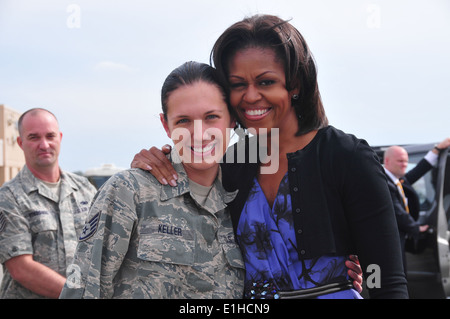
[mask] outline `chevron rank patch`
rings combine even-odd
[[[98,227],[100,213],[98,213],[88,221],[83,228],[82,232],[80,236],[79,241],[83,241],[88,239],[94,235]]]

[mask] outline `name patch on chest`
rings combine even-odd
[[[170,225],[163,224],[159,224],[158,229],[158,233],[163,233],[176,236],[183,236],[181,228],[172,226]]]
[[[169,238],[167,237],[178,238],[184,240],[194,240],[194,233],[187,224],[183,223],[175,222],[168,220],[154,220],[144,220],[140,227],[140,234],[146,236],[157,236],[163,238]]]

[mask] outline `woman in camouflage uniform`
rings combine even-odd
[[[176,145],[169,157],[179,175],[178,186],[161,185],[150,173],[139,169],[130,169],[115,175],[99,190],[89,214],[88,220],[79,241],[73,264],[69,267],[71,271],[60,298],[239,298],[243,297],[244,266],[241,253],[235,242],[231,219],[226,206],[237,194],[226,192],[222,185],[219,162],[227,148],[229,128],[234,121],[227,104],[224,91],[216,78],[214,69],[206,64],[188,62],[176,69],[167,77],[162,90],[163,113],[160,118],[168,135]]]

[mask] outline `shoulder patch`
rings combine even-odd
[[[97,230],[99,221],[100,213],[98,213],[88,221],[84,226],[81,234],[79,238],[79,241],[83,241],[93,236]]]

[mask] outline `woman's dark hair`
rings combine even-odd
[[[270,48],[275,51],[277,59],[282,62],[286,76],[286,87],[288,91],[299,88],[299,98],[291,101],[298,117],[299,128],[297,136],[328,125],[328,121],[323,106],[318,86],[316,65],[312,55],[303,37],[298,30],[287,21],[271,15],[255,15],[232,25],[222,34],[216,42],[211,52],[210,61],[218,71],[223,81],[228,81],[228,67],[230,61],[238,51],[249,48]]]
[[[163,84],[161,92],[161,100],[164,117],[167,120],[168,105],[167,104],[170,94],[177,89],[183,86],[191,85],[195,83],[202,82],[208,83],[217,86],[221,92],[226,103],[231,116],[235,118],[235,111],[230,107],[229,100],[224,88],[224,84],[218,76],[217,71],[212,67],[210,65],[193,61],[189,61],[176,68],[168,75]]]

